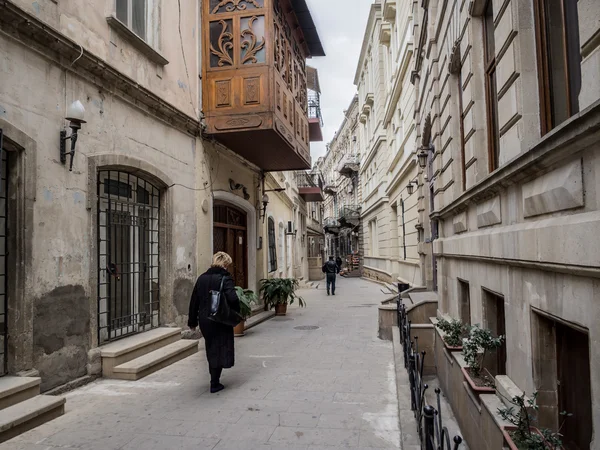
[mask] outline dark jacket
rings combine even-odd
[[[208,362],[211,368],[229,368],[234,366],[234,338],[233,327],[212,321],[208,317],[211,290],[219,291],[221,281],[224,277],[223,294],[229,305],[233,311],[240,312],[240,304],[235,289],[234,281],[228,271],[221,268],[211,268],[199,277],[194,288],[190,302],[188,322],[188,326],[194,328],[199,325],[205,341]]]
[[[343,263],[343,262],[341,257],[337,257],[336,259],[336,263],[341,270]]]
[[[322,270],[322,272],[328,274],[335,274],[339,273],[340,269],[336,262],[334,261],[328,261],[323,265]]]

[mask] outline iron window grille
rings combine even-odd
[[[109,170],[99,172],[97,189],[98,203],[98,339],[100,343],[117,339],[158,327],[160,323],[160,258],[159,249],[160,227],[160,190],[148,181],[127,172]]]

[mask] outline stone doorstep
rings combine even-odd
[[[144,332],[110,343],[100,347],[101,354],[102,358],[115,358],[167,339],[175,337],[180,338],[182,329],[178,328],[158,328]]]
[[[143,356],[147,354],[181,340],[181,328],[158,328],[156,329],[141,333],[106,345],[100,348],[101,358],[102,374],[104,377],[111,378],[115,367]]]
[[[270,310],[272,311],[264,311],[256,315],[255,315],[246,321],[245,330],[248,330],[270,319],[275,316],[275,311]]]
[[[38,377],[24,377],[7,376],[0,378],[0,411],[16,404],[34,397],[40,394],[40,387],[41,379]]]
[[[197,353],[198,349],[198,341],[192,340],[180,340],[158,349],[152,352],[117,366],[113,370],[113,374],[111,378],[130,380],[135,381],[157,371],[191,355]]]
[[[65,399],[61,397],[39,395],[0,411],[0,442],[3,442],[25,432],[30,430],[64,414]]]

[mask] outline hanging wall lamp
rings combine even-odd
[[[407,186],[407,192],[409,196],[413,194],[414,190],[414,186],[412,182],[409,182]]]
[[[423,148],[417,153],[418,164],[421,169],[425,169],[427,165],[428,159],[428,151],[424,148]]]
[[[66,128],[60,132],[60,160],[62,164],[66,164],[67,155],[70,155],[70,171],[72,171],[76,145],[78,135],[78,131],[81,127],[82,124],[87,123],[84,119],[85,109],[82,103],[78,99],[68,107],[66,120],[70,121],[69,126],[72,131],[71,135],[67,136]],[[71,139],[71,152],[66,152],[66,141]]]

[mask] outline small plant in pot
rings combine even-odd
[[[459,351],[463,349],[463,339],[469,328],[468,326],[463,324],[460,320],[452,319],[449,321],[443,318],[440,318],[437,323],[437,327],[444,333],[443,340],[446,348],[451,351]]]
[[[536,420],[533,413],[538,412],[537,397],[538,393],[534,392],[531,398],[526,398],[525,393],[519,396],[515,396],[510,402],[512,406],[498,409],[498,414],[505,420],[513,425],[503,427],[503,434],[508,445],[511,450],[559,450],[563,449],[562,436],[560,432],[554,432],[546,428],[540,429],[533,427]],[[573,415],[566,412],[561,412],[561,416],[568,417]]]
[[[300,307],[305,307],[305,301],[300,296],[296,295],[296,291],[299,287],[299,283],[297,279],[289,278],[272,278],[260,280],[262,284],[260,290],[266,305],[269,309],[275,309],[277,316],[285,316],[287,312],[287,306],[294,303],[297,300]]]
[[[252,305],[256,304],[258,297],[254,291],[236,286],[236,292],[240,302],[240,315],[242,319],[240,323],[234,328],[234,333],[236,337],[244,336],[245,332],[245,323],[247,319],[251,317],[252,313]]]
[[[479,325],[475,325],[470,329],[468,337],[463,340],[463,354],[467,367],[461,368],[472,389],[478,393],[486,393],[495,392],[494,383],[494,378],[482,367],[487,353],[496,350],[501,347],[505,340],[505,336],[494,337],[490,330],[481,328]]]

